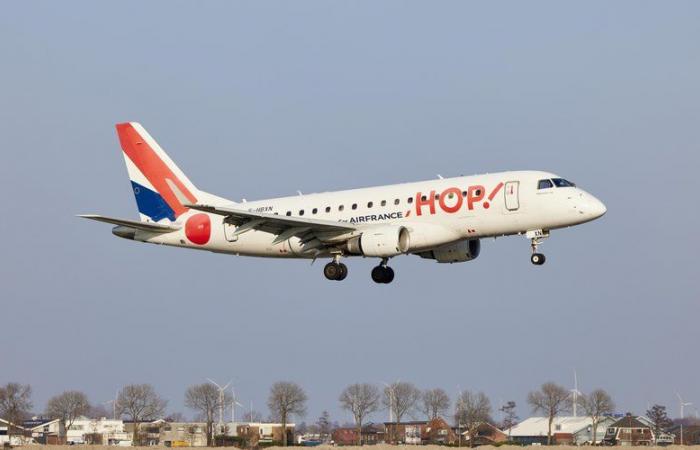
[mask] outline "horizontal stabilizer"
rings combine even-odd
[[[89,215],[79,215],[79,217],[126,227],[138,230],[159,233],[167,233],[179,230],[181,227],[172,225],[144,222],[122,219],[113,218],[99,215]]]

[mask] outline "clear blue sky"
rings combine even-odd
[[[699,405],[698,185],[700,133],[700,3],[691,1],[485,2],[48,2],[7,2],[0,17],[0,181],[4,193],[0,269],[0,382],[17,381],[33,384],[38,411],[53,393],[82,388],[95,403],[109,400],[117,388],[132,382],[152,382],[174,410],[192,414],[183,407],[184,388],[207,377],[236,380],[241,400],[263,411],[269,385],[282,378],[299,382],[309,392],[309,421],[328,408],[336,420],[347,420],[336,404],[339,391],[350,382],[408,380],[421,387],[484,390],[495,403],[515,399],[520,416],[527,416],[526,393],[548,379],[570,386],[577,368],[582,390],[602,387],[612,392],[622,411],[644,412],[648,402],[665,404],[677,416],[676,390]],[[350,276],[341,284],[324,280],[321,264],[241,258],[137,244],[112,237],[108,226],[77,219],[74,214],[94,212],[128,218],[138,217],[113,125],[126,120],[140,121],[200,188],[237,200],[400,182],[511,169],[548,169],[578,183],[605,202],[609,213],[599,221],[554,233],[542,248],[549,260],[543,268],[530,265],[528,243],[523,237],[484,241],[481,256],[474,262],[443,266],[413,256],[395,259],[395,283],[378,287],[368,277],[375,260],[349,260]]]

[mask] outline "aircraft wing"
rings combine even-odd
[[[169,225],[121,219],[98,215],[87,214],[77,216],[80,217],[121,226],[144,231],[160,233],[165,233],[179,230],[182,227]]]
[[[295,236],[308,241],[314,238],[318,238],[319,234],[326,235],[341,235],[358,229],[349,223],[307,218],[282,216],[274,214],[248,211],[240,209],[200,204],[184,204],[187,208],[224,216],[226,222],[238,226],[233,235],[239,235],[251,230],[260,230],[278,235],[272,243],[278,243]]]

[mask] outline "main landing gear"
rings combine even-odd
[[[545,255],[537,252],[537,247],[541,244],[543,239],[549,237],[549,232],[541,230],[535,230],[533,231],[527,231],[526,236],[531,240],[531,249],[532,253],[530,258],[532,265],[542,265],[545,263],[546,259]]]
[[[388,267],[388,258],[383,258],[381,264],[372,269],[371,276],[374,282],[382,284],[388,284],[392,282],[394,278],[394,272],[392,268]]]
[[[342,281],[347,277],[348,271],[347,266],[340,262],[340,255],[335,255],[333,261],[325,265],[324,270],[324,276],[329,280]]]

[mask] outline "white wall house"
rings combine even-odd
[[[123,421],[104,418],[94,419],[83,417],[77,418],[67,431],[66,437],[67,443],[81,444],[88,442],[88,435],[99,435],[103,445],[115,445],[127,441],[131,442],[131,437],[125,432]]]
[[[575,445],[591,444],[593,437],[592,426],[592,421],[590,417],[574,416],[562,416],[554,418],[551,431],[553,439],[553,443],[571,443]],[[510,436],[512,440],[525,445],[536,443],[545,444],[547,439],[549,417],[531,417],[521,422],[509,430],[504,431]],[[615,422],[616,419],[610,417],[600,418],[597,428],[596,435],[596,444],[601,443],[609,425]]]

